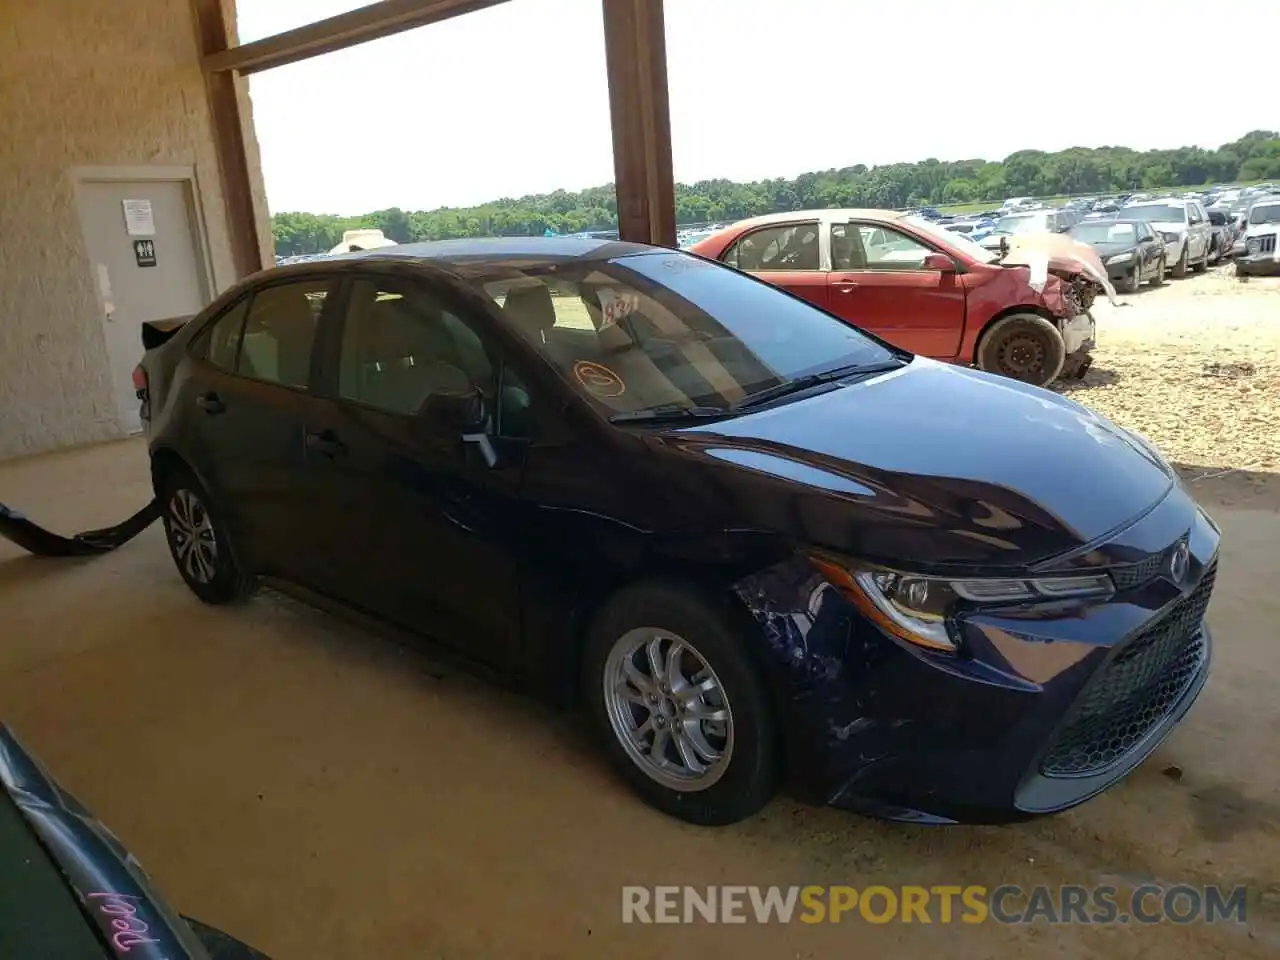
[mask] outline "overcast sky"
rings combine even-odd
[[[1075,0],[1068,2],[918,0],[877,4],[838,0],[665,0],[675,176],[685,182],[715,177],[750,180],[842,166],[925,159],[1001,158],[1018,149],[1113,145],[1137,147],[1218,146],[1256,128],[1280,126],[1275,99],[1240,94],[1250,37],[1280,25],[1280,0],[1237,0],[1216,7],[1182,0]],[[600,0],[513,0],[505,5],[251,77],[251,90],[271,209],[354,214],[392,206],[420,209],[597,185],[613,180]],[[238,0],[241,41],[245,42],[367,4],[371,0]]]

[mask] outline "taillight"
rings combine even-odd
[[[150,421],[149,379],[146,371],[142,365],[137,365],[132,372],[132,380],[136,395],[140,402],[139,414],[142,421],[146,422]]]

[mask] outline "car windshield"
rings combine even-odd
[[[1136,230],[1134,225],[1130,223],[1099,221],[1091,221],[1078,224],[1070,228],[1069,234],[1073,239],[1088,243],[1136,243]]]
[[[572,387],[611,415],[666,408],[727,408],[747,397],[808,376],[842,368],[893,364],[896,354],[853,327],[776,288],[734,270],[676,251],[623,256],[612,260],[495,267],[473,283],[500,308],[502,319],[540,352]]]
[[[1127,214],[1151,222],[1184,222],[1186,218],[1186,212],[1184,207],[1180,206],[1160,204],[1146,204],[1126,208]]]
[[[1027,215],[1004,217],[997,222],[992,232],[996,234],[1009,235],[1044,232],[1048,232],[1047,214],[1041,213]]]
[[[1269,203],[1263,204],[1259,203],[1253,206],[1249,214],[1249,224],[1267,224],[1280,223],[1280,203]]]
[[[948,245],[962,252],[970,258],[983,263],[993,263],[998,259],[998,255],[986,249],[965,235],[948,229],[943,226],[918,216],[908,216],[903,219],[924,234],[937,240],[944,248]],[[975,223],[971,228],[976,227]]]

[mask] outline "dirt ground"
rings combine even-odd
[[[707,958],[1023,958],[1268,957],[1280,954],[1280,767],[1277,758],[1280,595],[1280,487],[1275,486],[1278,294],[1265,286],[1201,276],[1129,298],[1135,307],[1101,310],[1098,369],[1072,394],[1147,434],[1188,465],[1197,494],[1224,529],[1218,588],[1209,613],[1216,640],[1214,672],[1199,702],[1167,743],[1122,785],[1073,812],[1016,826],[942,829],[887,824],[780,799],[748,823],[712,831],[685,826],[644,808],[614,779],[590,747],[577,720],[492,688],[279,595],[265,593],[243,608],[213,610],[193,599],[174,572],[157,527],[114,554],[87,561],[37,561],[0,540],[0,716],[131,847],[179,909],[243,937],[276,958]],[[1249,924],[1085,927],[871,925],[857,919],[837,926],[627,926],[619,922],[622,884],[1114,884],[1125,888],[1143,882],[1250,885]],[[147,497],[143,446],[132,441],[0,465],[0,498],[61,531],[116,522]],[[1202,374],[1201,362],[1253,363],[1255,373],[1235,379]],[[1159,348],[1147,359],[1134,351],[1144,337]]]

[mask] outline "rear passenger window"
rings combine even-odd
[[[309,385],[312,352],[320,314],[327,299],[329,283],[326,279],[318,278],[270,286],[259,290],[253,295],[246,318],[236,372],[254,379],[304,389]]]
[[[815,271],[819,269],[819,227],[817,223],[800,223],[758,229],[740,238],[722,257],[722,262],[745,271]]]
[[[242,329],[249,305],[249,298],[245,297],[227,310],[212,324],[206,339],[206,359],[212,364],[229,372],[234,372]]]

